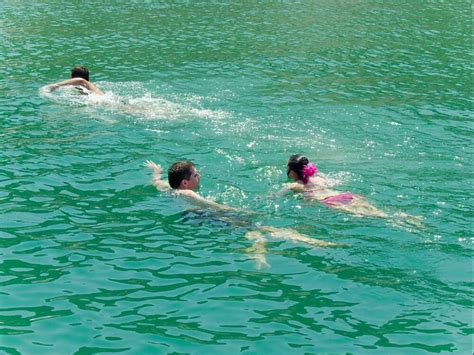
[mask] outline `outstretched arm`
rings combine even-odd
[[[192,203],[199,207],[206,208],[211,208],[211,209],[227,211],[244,212],[236,208],[231,207],[227,205],[221,204],[218,203],[206,198],[191,190],[175,190],[179,195],[185,197]]]
[[[162,170],[161,166],[151,161],[147,160],[144,164],[144,166],[149,168],[152,169],[152,184],[160,191],[169,191],[171,188],[168,183],[168,182],[161,179],[162,171]]]
[[[66,86],[79,86],[83,87],[87,89],[91,92],[97,94],[103,94],[103,92],[96,86],[90,82],[82,78],[73,78],[66,80],[56,83],[48,85],[44,87],[46,90],[51,91],[58,89],[59,87]]]
[[[293,183],[285,183],[283,186],[281,190],[279,190],[278,195],[283,195],[291,191],[294,192],[304,192],[305,190],[304,185],[295,182]]]

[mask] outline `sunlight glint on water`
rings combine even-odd
[[[85,354],[100,352],[145,353],[369,353],[412,354],[472,351],[472,94],[471,15],[470,2],[376,3],[372,2],[244,3],[147,3],[19,2],[7,0],[2,6],[0,49],[3,73],[0,77],[0,134],[2,166],[0,174],[0,314],[1,318],[0,347],[2,352]],[[294,153],[306,153],[340,190],[361,194],[393,219],[361,218],[303,200],[302,196],[277,194],[286,179],[285,162]],[[206,212],[155,190],[143,162],[151,159],[166,167],[178,159],[191,159],[202,173],[201,195],[257,214]],[[107,93],[103,97],[78,95],[74,89],[43,93],[41,86],[67,78],[70,68],[78,63],[89,66],[92,81]],[[306,243],[267,238],[264,254],[247,237],[259,226],[290,228],[315,240],[337,243],[338,247],[315,247]],[[422,227],[403,221],[403,213],[422,217]],[[257,267],[255,254],[265,258],[270,267]]]

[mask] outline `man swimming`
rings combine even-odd
[[[217,203],[211,200],[205,198],[195,192],[199,187],[201,175],[197,171],[193,163],[189,161],[178,161],[171,165],[168,171],[168,181],[161,180],[162,170],[161,166],[151,161],[146,161],[144,165],[152,170],[152,183],[159,191],[166,192],[170,192],[174,195],[183,197],[199,207],[208,208],[219,210],[226,210],[237,211],[239,210],[229,206]]]
[[[161,166],[151,161],[146,161],[144,165],[152,170],[152,183],[159,191],[172,193],[175,196],[183,197],[190,202],[198,207],[224,211],[230,211],[242,213],[249,213],[249,212],[212,201],[203,197],[196,192],[199,186],[201,176],[191,161],[178,161],[171,165],[168,171],[168,181],[162,180],[161,176],[163,171]],[[245,237],[253,242],[252,246],[246,250],[251,253],[251,257],[255,260],[257,268],[268,266],[265,255],[266,254],[264,234],[268,234],[276,239],[283,239],[303,242],[317,247],[328,246],[336,246],[337,244],[308,237],[288,228],[278,228],[249,223],[248,227],[254,227],[258,230],[247,231]]]
[[[84,66],[75,66],[71,71],[71,79],[66,80],[48,85],[43,88],[47,91],[52,91],[64,86],[73,86],[78,89],[81,94],[97,94],[101,95],[104,94],[98,87],[89,81],[89,73],[88,69]]]

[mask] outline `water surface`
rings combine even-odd
[[[471,7],[468,1],[390,2],[360,1],[277,2],[268,4],[115,2],[110,4],[53,1],[28,3],[7,0],[3,2],[0,24],[0,134],[2,166],[0,173],[0,349],[7,354],[53,353],[88,354],[103,352],[144,353],[391,353],[469,353],[472,348],[472,79]],[[392,215],[402,212],[423,217],[423,228],[376,218],[359,218],[305,201],[299,196],[275,194],[286,180],[284,165],[289,154],[305,153],[344,190],[364,194],[375,205]],[[179,159],[192,159],[203,175],[200,193],[219,202],[259,212],[252,216],[218,214],[192,210],[190,205],[157,192],[150,183],[150,172],[141,165],[147,158],[166,166]],[[258,269],[248,250],[252,243],[244,235],[258,224],[290,228],[313,238],[347,245],[343,247],[318,248],[285,240],[268,240],[266,258],[271,267]],[[40,86],[65,78],[74,64],[86,64],[91,71],[91,80],[108,93],[102,98],[76,96],[65,91],[43,96]]]

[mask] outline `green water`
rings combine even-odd
[[[6,0],[0,5],[0,320],[0,350],[6,354],[181,353],[331,353],[372,354],[472,353],[472,253],[473,249],[472,194],[472,33],[471,4],[467,1],[323,1],[251,3],[117,1],[104,3],[75,1],[31,2]],[[374,205],[392,215],[402,212],[423,217],[422,229],[389,219],[357,217],[304,201],[301,197],[275,194],[286,180],[284,165],[289,154],[306,153],[342,190],[364,194]],[[249,217],[190,210],[190,205],[157,192],[150,183],[150,172],[141,165],[148,158],[166,166],[181,158],[192,159],[202,174],[200,193],[217,201],[259,212]],[[302,243],[268,239],[267,268],[258,269],[248,251],[252,243],[243,236],[257,223],[291,228],[310,237],[347,245],[343,247],[315,248]],[[66,77],[74,64],[86,64],[91,71],[91,80],[108,93],[101,99],[78,96],[62,91],[44,96],[38,88]]]

